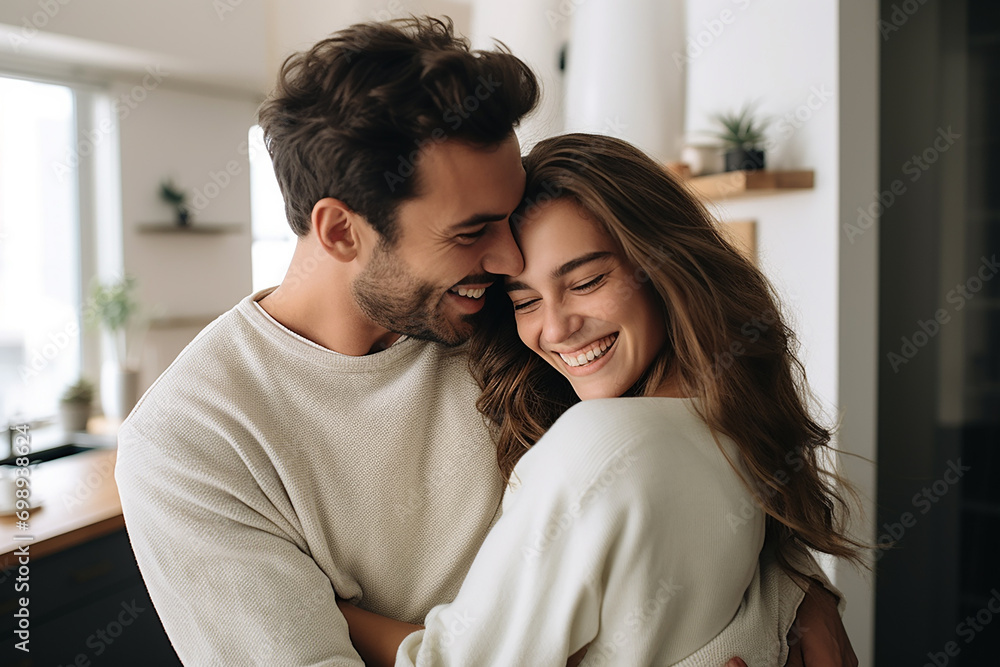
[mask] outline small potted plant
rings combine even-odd
[[[178,226],[186,226],[189,224],[190,211],[187,206],[187,193],[177,188],[171,179],[161,182],[160,189],[160,196],[165,202],[174,207]]]
[[[91,414],[92,406],[95,390],[94,384],[82,377],[73,384],[67,387],[60,399],[60,419],[64,430],[68,433],[86,430],[88,420]]]
[[[129,276],[123,276],[116,280],[108,283],[96,281],[92,284],[90,298],[87,310],[87,320],[92,325],[98,325],[106,332],[107,349],[110,353],[102,367],[101,386],[101,396],[105,415],[114,418],[125,418],[137,401],[138,381],[138,359],[136,354],[141,335],[134,327],[140,307],[134,296],[137,281]]]
[[[725,171],[752,170],[765,169],[765,154],[763,148],[768,120],[756,117],[751,105],[747,104],[737,112],[716,114],[711,118],[724,129],[713,134],[726,146],[725,159]]]

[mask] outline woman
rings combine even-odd
[[[845,504],[835,489],[841,480],[819,468],[831,434],[807,414],[802,370],[766,279],[724,239],[702,206],[661,167],[632,146],[613,138],[576,134],[543,141],[526,158],[527,183],[524,204],[511,220],[526,263],[522,274],[495,286],[470,352],[473,371],[483,390],[478,407],[493,426],[500,468],[509,485],[502,516],[490,532],[454,602],[433,608],[422,632],[343,605],[354,642],[367,660],[400,642],[396,664],[561,665],[586,648],[585,665],[675,665],[712,642],[733,622],[757,623],[761,644],[753,657],[767,664],[784,664],[781,641],[787,626],[773,627],[802,597],[785,597],[776,612],[760,594],[758,559],[765,537],[780,565],[803,580],[802,546],[857,561],[860,546],[844,533]]]

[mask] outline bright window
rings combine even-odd
[[[74,156],[76,129],[75,94],[66,86],[0,77],[0,420],[0,428],[13,416],[32,418],[54,415],[62,388],[78,379],[81,367],[81,325],[79,317],[81,294],[80,228],[77,201],[77,171]]]
[[[252,287],[254,292],[280,284],[287,270],[296,244],[296,237],[287,223],[283,200],[274,173],[270,157],[263,143],[263,133],[258,125],[249,130],[251,193],[252,251]]]

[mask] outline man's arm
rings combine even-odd
[[[798,609],[795,621],[788,635],[789,655],[785,667],[857,667],[859,663],[849,640],[838,609],[838,597],[818,584],[812,584]]]
[[[208,447],[207,443],[215,434],[202,433],[199,441],[182,442],[176,433],[151,440],[126,424],[121,431],[116,476],[128,532],[143,578],[170,640],[185,665],[312,665],[364,666],[349,640],[347,625],[337,607],[330,579],[313,561],[292,524],[279,513],[231,447]]]
[[[789,655],[784,667],[858,667],[859,663],[848,638],[839,613],[837,596],[816,583],[809,588],[798,610],[795,621],[787,636]],[[737,657],[730,660],[725,667],[749,667],[741,658]]]

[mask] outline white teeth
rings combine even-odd
[[[460,288],[449,290],[452,292],[464,297],[476,299],[481,298],[484,294],[487,288],[468,289],[464,287],[458,287]]]
[[[583,352],[578,353],[576,357],[573,357],[560,353],[560,357],[571,367],[578,367],[586,365],[599,358],[611,347],[617,337],[617,334],[613,334],[594,343],[591,348]]]

